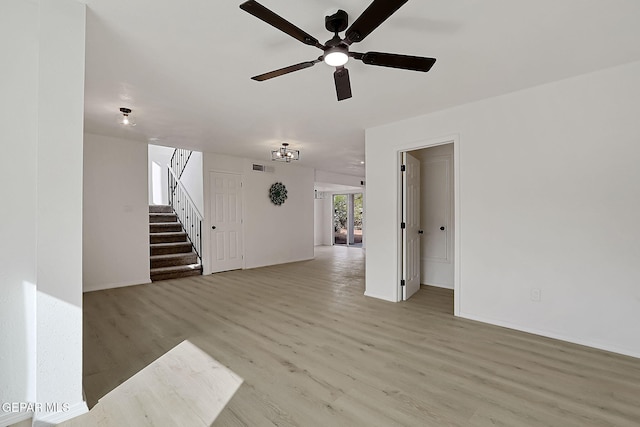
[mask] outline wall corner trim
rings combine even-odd
[[[364,296],[378,299],[383,300],[389,302],[397,303],[399,301],[395,301],[394,299],[389,298],[389,297],[376,294],[366,291],[364,292]]]

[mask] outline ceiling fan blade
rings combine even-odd
[[[414,56],[395,54],[376,52],[368,52],[363,54],[352,52],[350,56],[362,60],[365,64],[372,65],[381,66],[404,69],[417,71],[428,72],[436,62],[436,58],[430,58]]]
[[[273,12],[254,0],[250,0],[241,4],[240,8],[258,18],[291,36],[305,44],[324,49],[324,46],[315,38],[293,24]]]
[[[290,66],[259,75],[250,78],[257,81],[263,81],[290,73],[296,71],[311,67],[317,63],[322,61],[317,60],[311,61],[304,62]]]
[[[350,83],[349,74],[347,69],[343,67],[336,67],[336,71],[334,73],[334,77],[338,101],[344,100],[352,97],[351,87]]]
[[[360,42],[409,0],[374,0],[368,7],[346,31],[344,43],[348,44]]]

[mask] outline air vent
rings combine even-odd
[[[260,164],[253,164],[252,166],[252,170],[257,171],[264,172],[265,170],[265,166]]]

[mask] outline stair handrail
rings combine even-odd
[[[172,168],[168,168],[169,188],[169,203],[186,233],[189,240],[201,263],[202,261],[202,228],[203,216],[200,212],[184,186]]]
[[[193,152],[190,150],[179,148],[175,148],[170,161],[169,166],[176,176],[179,181]]]

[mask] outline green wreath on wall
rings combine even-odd
[[[285,185],[280,182],[275,182],[277,183],[272,184],[269,190],[269,196],[272,202],[276,205],[282,205],[287,198],[287,191]]]

